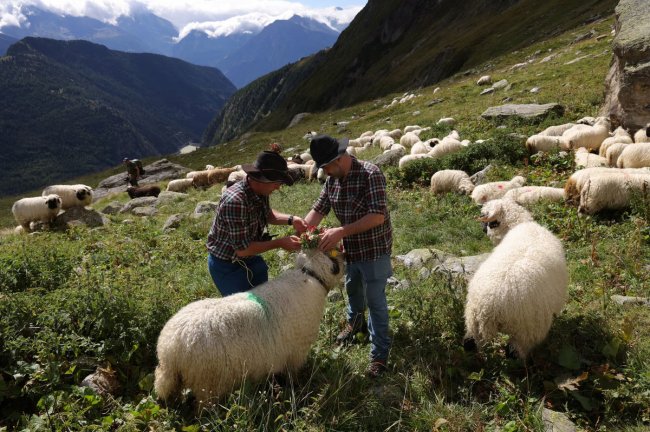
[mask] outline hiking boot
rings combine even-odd
[[[387,371],[387,366],[385,360],[373,360],[371,362],[366,370],[366,374],[369,378],[373,379],[377,378],[385,372]]]
[[[363,320],[360,325],[356,325],[354,326],[348,323],[347,322],[344,329],[340,332],[336,338],[336,345],[346,345],[354,343],[357,339],[356,334],[361,333],[364,335],[368,335],[367,324]]]

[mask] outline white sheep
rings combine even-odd
[[[164,326],[158,339],[157,348],[158,366],[155,371],[155,389],[160,398],[167,400],[179,395],[185,387],[192,390],[200,406],[227,394],[245,378],[257,381],[275,373],[296,371],[304,364],[311,346],[317,337],[328,291],[340,282],[344,267],[341,253],[333,257],[315,249],[299,253],[296,258],[296,267],[281,274],[276,278],[245,292],[221,298],[212,298],[196,301],[182,308]]]
[[[622,151],[617,160],[617,167],[622,168],[633,168],[650,167],[650,142],[648,143],[641,143],[628,146]]]
[[[602,167],[597,167],[593,168],[588,168],[576,171],[567,180],[564,187],[565,193],[565,198],[568,203],[577,203],[583,186],[592,176],[606,174],[613,175],[621,173],[631,174],[636,173],[640,173],[645,174],[650,173],[650,170],[642,168],[640,169],[622,169]]]
[[[492,79],[490,75],[485,75],[483,76],[482,76],[478,79],[476,84],[480,86],[492,84]]]
[[[421,140],[417,134],[411,131],[404,134],[400,139],[399,144],[407,148],[411,148],[414,144],[421,141]]]
[[[536,134],[538,135],[533,135],[528,138],[525,144],[527,149],[530,153],[535,153],[540,151],[547,152],[554,150],[562,150],[566,151],[570,149],[570,143],[568,139],[561,136],[556,136]]]
[[[407,125],[403,130],[404,134],[414,131],[422,129],[422,127],[418,125]]]
[[[614,210],[626,208],[630,205],[630,200],[633,194],[637,193],[647,197],[650,192],[650,174],[628,173],[620,173],[616,175],[596,175],[591,177],[583,186],[580,192],[579,213],[588,214],[594,214],[607,209]]]
[[[468,174],[461,170],[441,170],[432,175],[430,183],[430,191],[437,194],[449,192],[458,192],[464,194],[470,194],[475,187]]]
[[[558,188],[543,186],[525,186],[509,190],[504,196],[504,199],[511,199],[523,206],[531,205],[541,201],[562,202],[565,200],[565,192],[563,188]]]
[[[607,159],[601,156],[595,154],[591,154],[585,147],[580,147],[575,150],[574,157],[574,162],[576,167],[583,167],[587,168],[596,167],[604,167],[608,166]]]
[[[464,316],[466,325],[465,346],[469,347],[476,343],[481,347],[495,338],[499,332],[509,335],[509,345],[520,358],[526,358],[530,351],[545,339],[555,316],[561,312],[567,300],[568,274],[563,245],[551,232],[534,221],[526,210],[511,200],[500,199],[491,201],[484,205],[481,212],[481,220],[487,224],[487,232],[496,246],[490,256],[482,263],[469,283]]]
[[[62,199],[55,194],[44,196],[23,198],[15,202],[12,206],[12,212],[16,221],[26,232],[30,232],[30,222],[37,222],[50,223],[55,219],[61,208]]]
[[[509,181],[502,181],[486,183],[475,187],[471,195],[472,200],[479,205],[484,204],[489,201],[503,197],[504,194],[510,190],[524,185],[526,180],[521,176],[515,176]]]
[[[373,131],[364,131],[360,136],[360,138],[364,138],[368,137],[373,138],[371,137],[375,134],[374,133]]]
[[[581,124],[578,124],[566,130],[562,135],[562,137],[567,138],[570,142],[571,147],[574,149],[584,147],[591,151],[597,151],[604,140],[609,137],[610,121],[604,117],[599,117],[596,121],[593,126]]]
[[[58,195],[61,199],[61,209],[64,210],[74,207],[84,207],[92,203],[92,187],[82,184],[77,184],[75,185],[52,185],[45,188],[42,193],[42,196],[46,196],[54,194]]]
[[[650,142],[650,123],[648,123],[645,127],[638,130],[637,131],[634,136],[634,142],[637,143],[641,143]]]
[[[428,154],[408,154],[406,155],[401,157],[398,163],[398,168],[402,169],[412,162],[419,159],[423,159],[427,158],[431,159],[431,156]]]
[[[607,162],[608,166],[612,167],[616,167],[618,159],[623,151],[626,147],[633,144],[623,143],[615,143],[608,146],[605,155]]]
[[[395,140],[396,140],[400,139],[403,134],[403,132],[399,129],[395,129],[390,131],[389,130],[388,135],[391,137]]]
[[[438,144],[434,146],[428,154],[434,159],[439,158],[457,152],[461,150],[465,147],[461,142],[455,139],[448,136],[444,138]]]
[[[441,125],[452,126],[456,124],[456,120],[454,118],[450,117],[445,117],[438,120],[437,125]]]
[[[537,135],[548,136],[561,136],[565,131],[569,129],[575,125],[575,123],[565,123],[565,124],[549,126]]]
[[[603,140],[600,146],[599,151],[599,155],[605,157],[608,147],[616,143],[624,143],[628,144],[633,143],[633,139],[625,129],[621,127],[619,127],[614,131],[613,135]]]
[[[377,143],[380,148],[380,149],[385,150],[390,148],[395,142],[393,138],[387,135],[383,135],[376,139],[372,143]]]
[[[185,192],[193,186],[193,180],[190,178],[183,179],[175,179],[170,181],[167,186],[166,190],[174,192],[181,192],[181,193]]]
[[[427,143],[420,141],[418,141],[412,145],[410,152],[410,154],[425,154],[431,151],[432,149]]]
[[[215,169],[215,166],[210,164],[207,164],[204,169],[205,170],[210,170]]]

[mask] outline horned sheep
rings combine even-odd
[[[200,407],[228,393],[245,378],[258,382],[271,374],[288,371],[295,372],[304,364],[312,344],[316,340],[328,293],[340,280],[344,269],[342,255],[329,254],[313,249],[297,254],[295,268],[285,271],[276,278],[245,292],[221,298],[212,298],[196,301],[182,308],[163,327],[157,342],[158,365],[155,371],[155,389],[160,398],[168,400],[178,395],[185,387],[192,390]]]
[[[487,234],[496,246],[490,256],[482,263],[469,283],[464,316],[466,328],[465,347],[483,346],[496,337],[498,332],[509,335],[509,346],[520,358],[525,359],[533,348],[545,339],[555,316],[561,312],[567,300],[568,274],[563,245],[551,232],[534,221],[530,213],[509,198],[489,201],[481,210],[481,220],[487,224]]]
[[[52,185],[45,188],[42,193],[42,196],[47,196],[53,194],[58,195],[61,199],[61,209],[64,210],[74,207],[84,207],[91,204],[93,199],[91,187],[83,184],[77,184],[75,185]]]
[[[21,226],[24,231],[30,232],[30,222],[36,222],[51,223],[56,217],[61,207],[62,200],[56,193],[44,196],[23,198],[15,202],[12,206],[12,213],[17,223]]]

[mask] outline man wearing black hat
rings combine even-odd
[[[342,240],[347,260],[345,285],[349,300],[346,327],[337,337],[337,343],[344,344],[354,342],[357,333],[369,331],[371,344],[370,363],[366,373],[373,379],[386,370],[391,342],[389,332],[388,312],[385,288],[387,280],[392,274],[390,257],[392,245],[392,228],[387,204],[385,176],[377,166],[365,161],[360,161],[346,153],[348,139],[340,140],[324,135],[319,135],[311,139],[310,152],[318,167],[323,169],[328,176],[318,199],[304,220],[308,225],[317,226],[332,208],[341,223],[340,227],[327,229],[320,239],[319,250],[331,250]],[[369,312],[369,319],[367,327],[364,318],[366,306]]]
[[[259,254],[275,248],[280,248],[290,251],[298,251],[301,246],[300,238],[294,235],[276,239],[271,239],[266,230],[268,224],[279,225],[292,225],[299,233],[307,229],[303,219],[278,212],[270,207],[269,196],[283,184],[292,185],[293,181],[288,172],[286,161],[277,152],[265,151],[259,154],[255,163],[241,166],[247,174],[247,178],[230,186],[224,193],[217,208],[215,217],[208,236],[207,247],[209,252],[208,259],[209,272],[217,288],[223,296],[246,291],[268,280],[268,266]]]

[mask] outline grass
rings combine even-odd
[[[388,287],[393,344],[389,373],[374,383],[363,376],[369,350],[368,341],[343,349],[332,346],[344,318],[344,294],[329,300],[308,362],[297,376],[245,383],[215,407],[196,416],[190,401],[166,407],[158,402],[152,389],[156,338],[167,319],[189,301],[217,295],[206,268],[205,240],[212,217],[190,217],[197,202],[218,199],[218,189],[191,192],[186,199],[160,206],[156,217],[110,216],[111,224],[94,230],[76,226],[65,233],[47,232],[29,236],[0,235],[0,430],[167,430],[434,431],[542,431],[542,407],[562,412],[584,430],[641,431],[650,426],[650,317],[644,307],[619,306],[609,298],[614,294],[648,297],[650,250],[650,204],[639,199],[629,211],[578,218],[575,209],[558,204],[540,204],[533,208],[534,217],[564,241],[570,273],[569,301],[547,338],[525,363],[505,357],[505,340],[494,341],[482,354],[466,354],[462,348],[465,280],[446,274],[425,275],[394,260],[395,278],[409,282],[409,288]],[[609,64],[608,39],[569,45],[575,34],[569,33],[492,61],[480,71],[512,82],[512,89],[483,97],[475,83],[479,74],[459,75],[439,84],[442,90],[433,95],[433,88],[419,89],[413,103],[382,109],[397,95],[310,117],[296,129],[251,134],[245,140],[169,158],[191,168],[248,162],[271,141],[280,142],[288,153],[308,147],[302,136],[306,130],[355,136],[366,130],[400,127],[410,124],[433,125],[440,117],[455,116],[462,138],[489,139],[498,146],[504,131],[478,117],[483,110],[509,96],[517,103],[558,101],[566,106],[566,115],[537,123],[507,122],[505,133],[530,134],[549,125],[595,114],[602,99],[602,82]],[[477,221],[478,210],[466,196],[431,196],[424,185],[405,186],[402,173],[388,170],[389,202],[395,234],[393,256],[430,246],[456,255],[474,255],[492,250]],[[562,184],[572,169],[558,154],[498,164],[489,176],[493,179],[524,175],[530,184]],[[321,186],[301,183],[272,195],[273,208],[299,215],[307,213]],[[102,397],[77,385],[98,366],[112,365],[123,387],[114,399]],[[265,254],[272,277],[292,262],[291,254],[272,252]],[[540,49],[539,60],[550,50],[559,55],[549,63],[534,63],[519,71],[508,69]],[[171,213],[185,216],[176,231],[162,232],[162,224]],[[75,181],[94,185],[102,178],[123,170],[119,168]],[[607,33],[612,19],[575,30],[579,34],[595,27],[599,33]],[[102,199],[92,205],[99,210],[111,200],[127,201],[124,194]],[[593,57],[567,66],[563,63],[587,53]],[[346,131],[339,132],[334,121],[351,121]],[[446,99],[428,108],[426,103],[437,96]],[[2,227],[12,226],[9,216],[3,212]],[[272,227],[274,233],[287,234],[288,227]],[[534,85],[542,88],[538,95],[527,92]],[[5,199],[1,207],[10,207],[11,199]],[[325,223],[337,225],[331,214]]]

